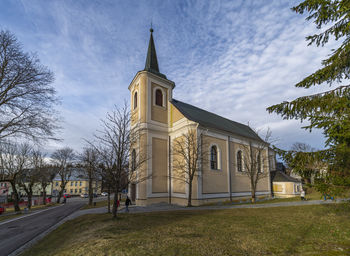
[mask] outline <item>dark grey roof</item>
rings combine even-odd
[[[155,74],[166,79],[166,76],[159,71],[158,63],[157,58],[155,46],[153,38],[153,29],[151,28],[150,32],[151,32],[148,49],[146,61],[144,70]]]
[[[272,182],[301,182],[301,181],[286,174],[282,172],[277,170],[278,171],[272,171],[270,174]]]
[[[173,99],[172,99],[171,103],[187,118],[192,121],[196,122],[205,127],[212,128],[225,131],[231,133],[256,140],[263,141],[249,126],[233,121],[210,112],[204,110],[183,102]]]

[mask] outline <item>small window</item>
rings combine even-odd
[[[77,193],[77,189],[75,189],[75,193]]]
[[[215,170],[218,169],[217,166],[218,161],[216,160],[218,160],[217,155],[217,148],[216,146],[212,146],[210,152],[210,161],[211,169]]]
[[[56,186],[58,186],[58,182],[56,182]]]
[[[71,182],[71,186],[73,186],[73,182]]]
[[[157,89],[155,95],[156,99],[154,100],[156,100],[155,104],[159,106],[163,106],[163,94],[161,90],[159,89]]]
[[[242,151],[238,151],[237,154],[237,170],[238,172],[242,172]]]
[[[82,181],[80,181],[80,186],[82,186]]]
[[[138,102],[137,101],[137,92],[135,92],[134,95],[134,109],[138,108],[137,107]]]
[[[79,189],[79,193],[83,192],[82,191],[82,189]]]
[[[75,183],[75,186],[79,185],[78,184],[77,180]]]
[[[70,193],[73,193],[73,189],[70,189]]]

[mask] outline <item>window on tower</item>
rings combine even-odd
[[[159,89],[157,89],[155,95],[156,100],[155,98],[155,104],[159,106],[163,106],[163,94],[161,90]]]
[[[137,107],[138,102],[137,101],[137,92],[135,92],[134,95],[134,109],[138,108]]]

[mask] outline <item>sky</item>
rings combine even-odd
[[[15,34],[25,51],[36,54],[43,65],[47,66],[55,75],[54,87],[62,103],[57,108],[62,119],[62,129],[56,134],[62,141],[50,141],[45,144],[45,150],[51,152],[66,145],[79,152],[86,144],[84,139],[90,140],[95,132],[101,128],[101,120],[116,107],[122,106],[125,100],[129,102],[130,98],[128,87],[136,73],[144,68],[149,38],[151,21],[153,25],[155,43],[160,71],[176,84],[173,94],[174,98],[196,106],[238,122],[249,125],[260,132],[262,138],[267,128],[271,129],[275,145],[288,150],[294,142],[305,142],[318,149],[324,148],[324,138],[321,131],[308,132],[302,129],[303,124],[296,120],[284,120],[276,114],[270,114],[265,110],[269,106],[328,89],[326,85],[310,89],[294,88],[295,84],[321,67],[321,61],[326,58],[336,43],[332,42],[324,47],[308,46],[305,37],[318,32],[311,21],[305,21],[305,15],[297,14],[289,9],[301,1],[269,0],[259,1],[241,0],[214,1],[195,0],[191,1],[169,0],[129,1],[105,0],[95,1],[73,0],[0,0],[0,29],[8,30]]]

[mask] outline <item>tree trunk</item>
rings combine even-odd
[[[188,205],[186,206],[191,207],[192,206],[191,202],[192,196],[192,181],[190,181],[189,184],[189,190],[188,201]]]
[[[27,192],[28,200],[27,206],[30,211],[32,204],[32,193],[30,190],[28,194]]]
[[[14,206],[15,212],[20,212],[19,201],[20,200],[19,197],[18,192],[14,183],[11,182],[11,184],[14,196]]]
[[[89,171],[89,189],[88,187],[89,193],[89,205],[91,206],[93,203],[93,195],[92,180],[91,174]]]
[[[110,204],[110,191],[111,193],[110,185],[108,185],[108,199],[107,197],[108,203],[108,213],[111,213],[111,210],[110,207],[111,209]]]
[[[118,197],[118,190],[117,190],[115,191],[114,192],[113,206],[112,210],[113,216],[113,218],[116,218],[117,216],[117,210],[118,206],[117,208],[118,204],[117,205]]]
[[[60,202],[60,198],[61,200],[63,190],[61,189],[58,194],[57,203],[58,205]]]
[[[43,187],[43,204],[46,205],[46,187],[47,186]]]
[[[256,189],[254,185],[252,183],[251,185],[251,202],[254,203],[256,202],[256,194],[255,196],[256,192]]]

